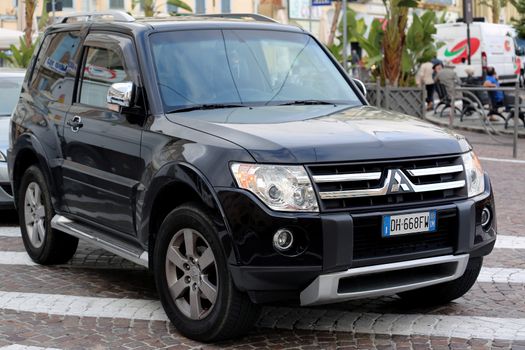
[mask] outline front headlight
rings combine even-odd
[[[257,164],[250,164],[232,163],[231,169],[234,176],[239,187],[250,191],[254,194],[273,210],[282,211],[294,211],[315,212],[319,211],[316,197],[310,180],[303,166],[288,166]]]
[[[465,153],[462,156],[465,169],[466,179],[468,190],[468,197],[472,197],[478,195],[483,192],[485,188],[484,175],[482,167],[478,158],[472,150],[471,152]]]

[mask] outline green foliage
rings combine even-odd
[[[510,0],[511,4],[515,7],[519,15],[517,18],[512,17],[512,23],[517,32],[519,37],[524,38],[525,38],[525,0]]]
[[[181,0],[168,0],[167,3],[167,4],[172,5],[177,7],[188,11],[191,12],[193,11],[191,7],[188,4]]]
[[[446,23],[446,17],[447,13],[446,11],[442,11],[441,16],[437,18],[437,20],[436,24],[442,24]]]
[[[400,0],[397,4],[398,7],[408,7],[410,8],[417,7],[418,3],[418,0]]]
[[[38,22],[38,27],[39,31],[43,31],[48,24],[49,20],[49,15],[47,11],[47,3],[51,1],[49,0],[44,0],[42,6],[42,10],[40,18]]]
[[[421,63],[429,61],[436,56],[438,49],[445,44],[442,42],[435,43],[433,36],[437,31],[435,26],[438,19],[435,12],[427,11],[421,17],[414,13],[411,26],[407,29],[406,39],[402,57],[400,85],[408,85],[411,77],[415,76]]]
[[[435,43],[433,36],[436,32],[435,26],[441,19],[432,11],[427,11],[420,16],[413,14],[412,23],[404,33],[398,64],[399,74],[397,81],[398,85],[403,86],[415,85],[415,76],[421,63],[428,61],[435,57],[438,49],[445,44],[441,42]],[[372,75],[384,83],[387,77],[382,74],[384,65],[384,41],[387,40],[383,28],[385,24],[376,19],[368,27],[363,19],[358,19],[356,12],[349,8],[347,11],[347,34],[349,42],[357,42],[366,54],[363,60],[366,68],[373,68]],[[329,47],[329,49],[339,61],[342,61],[343,39],[343,34],[337,35],[338,43]],[[339,25],[339,33],[343,32],[342,24]],[[412,5],[411,2],[399,2],[406,5]]]
[[[9,49],[13,55],[9,56],[4,52],[0,52],[0,57],[10,63],[11,66],[21,68],[28,68],[33,52],[35,48],[35,43],[27,47],[25,40],[22,38],[20,38],[19,47],[14,45],[10,45]]]
[[[401,68],[402,60],[406,37],[406,32],[408,20],[408,12],[410,7],[414,7],[418,4],[419,0],[410,1],[400,0],[383,0],[384,5],[387,13],[385,17],[385,30],[382,45],[384,58],[383,58],[381,75],[383,80],[390,84],[397,86],[401,75]]]
[[[365,65],[370,68],[371,66],[378,65],[382,59],[381,41],[382,41],[383,32],[380,21],[376,19],[372,22],[368,36],[365,36],[368,28],[363,18],[357,19],[357,13],[349,7],[347,10],[347,36],[349,42],[358,42],[367,55]],[[341,20],[338,30],[340,34],[337,36],[338,44],[334,44],[328,48],[341,63],[342,61],[343,39],[343,25]]]

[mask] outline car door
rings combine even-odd
[[[109,105],[106,100],[109,87],[114,83],[133,82],[134,86],[140,85],[135,48],[132,39],[126,36],[98,33],[89,33],[84,43],[82,65],[78,80],[76,98],[67,115],[63,133],[63,179],[65,198],[70,213],[90,222],[128,234],[133,234],[135,230],[134,219],[135,193],[143,167],[140,158],[140,146],[142,131],[141,118],[132,112]]]
[[[80,59],[80,48],[82,40],[86,33],[82,30],[67,30],[47,33],[44,38],[34,62],[34,68],[26,84],[23,85],[21,96],[22,103],[14,114],[13,119],[16,123],[27,127],[42,146],[52,175],[55,179],[56,193],[58,200],[55,204],[58,211],[67,210],[63,198],[62,187],[60,181],[61,177],[60,160],[62,158],[60,142],[60,136],[67,113],[72,103],[76,72]]]

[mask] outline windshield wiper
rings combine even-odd
[[[328,101],[320,100],[294,100],[296,101],[291,101],[280,104],[278,104],[278,106],[297,105],[336,105],[336,103]]]
[[[232,108],[243,107],[247,107],[246,105],[236,104],[201,104],[197,105],[190,105],[192,106],[178,108],[170,111],[167,113],[172,113],[185,112],[197,110],[209,110],[213,109]]]

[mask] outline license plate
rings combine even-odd
[[[434,232],[437,228],[437,219],[436,210],[423,212],[398,215],[383,215],[382,236],[384,237],[388,237],[413,233],[428,232]]]

